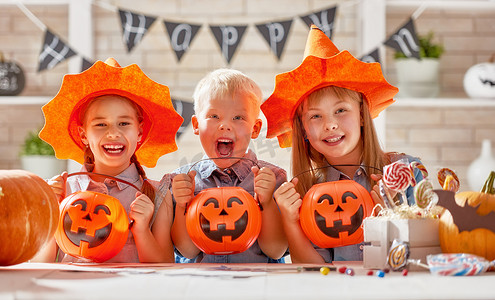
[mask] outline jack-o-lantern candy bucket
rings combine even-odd
[[[72,194],[65,198],[60,205],[60,214],[59,223],[55,234],[55,238],[58,245],[63,252],[72,256],[96,262],[103,262],[113,257],[121,251],[128,239],[129,223],[126,211],[118,199],[105,194],[89,191],[80,191]],[[86,172],[72,173],[69,176],[73,175],[86,174]]]
[[[188,207],[186,215],[186,225],[187,231],[195,245],[202,251],[207,254],[219,255],[240,253],[245,251],[256,241],[261,229],[261,212],[255,199],[246,191],[242,188],[238,187],[219,187],[206,189],[197,194]]]
[[[329,182],[317,184],[311,187],[304,197],[300,212],[300,223],[303,230],[306,235],[313,243],[322,248],[330,248],[350,245],[362,242],[364,238],[362,226],[361,226],[364,219],[372,214],[374,204],[369,192],[357,182],[350,180],[341,180],[339,181]]]

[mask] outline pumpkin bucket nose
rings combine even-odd
[[[85,220],[92,221],[91,217],[90,217],[89,213],[82,219]]]
[[[222,209],[222,210],[219,215],[222,215],[220,216],[224,215],[228,215],[228,213],[224,210],[226,209]]]
[[[343,212],[344,211],[339,204],[338,206],[337,204],[337,207],[335,211],[336,212]]]

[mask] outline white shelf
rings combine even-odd
[[[460,98],[395,98],[396,102],[392,106],[411,107],[495,107],[495,99],[482,99]]]
[[[470,1],[462,0],[458,0],[454,1],[450,0],[432,0],[428,1],[408,0],[386,0],[386,5],[389,7],[418,7],[424,4],[429,8],[438,8],[452,10],[478,10],[495,9],[495,1],[491,0],[474,0]]]
[[[46,96],[0,96],[0,105],[37,105],[35,104],[44,105],[54,97]]]

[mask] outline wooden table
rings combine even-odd
[[[495,272],[489,272],[478,276],[464,277],[447,277],[431,275],[429,271],[417,272],[409,272],[408,276],[404,276],[399,272],[390,272],[382,278],[375,276],[366,276],[368,270],[363,269],[361,263],[353,262],[346,262],[345,266],[353,268],[355,275],[351,276],[332,271],[326,276],[319,273],[317,265],[277,264],[234,264],[230,265],[212,264],[103,264],[93,265],[25,263],[8,267],[0,267],[0,300],[9,299],[173,299],[356,299],[495,299]],[[334,267],[339,268],[344,264],[335,264]]]

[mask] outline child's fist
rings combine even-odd
[[[192,199],[194,197],[195,179],[196,171],[192,170],[187,174],[178,174],[173,178],[172,187],[172,191],[177,205],[185,209],[187,205]]]
[[[48,184],[52,189],[56,195],[59,203],[64,199],[66,195],[64,194],[66,193],[65,189],[66,185],[66,181],[68,174],[65,170],[62,174],[58,175],[57,175],[53,177],[47,181]]]
[[[130,204],[129,218],[134,221],[132,228],[134,230],[141,230],[148,229],[151,220],[153,215],[154,209],[154,205],[150,198],[144,194],[140,192],[136,192],[136,199]]]
[[[290,182],[285,182],[275,191],[274,196],[277,203],[280,209],[281,214],[283,219],[285,219],[290,222],[297,222],[299,219],[299,210],[302,204],[302,200],[299,194],[296,190],[295,187],[299,179],[295,178]]]
[[[273,193],[275,189],[276,185],[276,177],[272,170],[266,167],[259,169],[257,166],[253,166],[251,169],[255,176],[254,181],[254,192],[258,199],[261,205],[267,204],[273,197]]]

